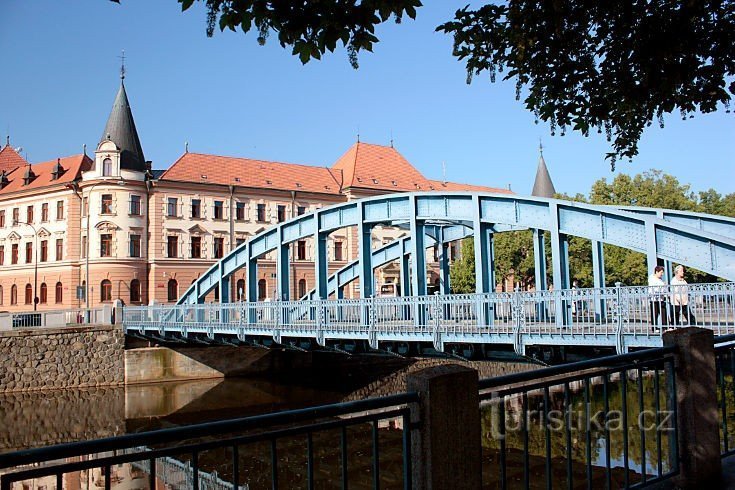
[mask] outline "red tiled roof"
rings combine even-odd
[[[8,144],[0,150],[0,173],[4,170],[8,173],[18,167],[22,166],[27,165],[28,162],[22,157]]]
[[[357,142],[331,167],[335,170],[341,170],[344,176],[343,188],[349,187],[395,191],[405,191],[428,190],[428,180],[415,168],[393,147]]]
[[[192,153],[185,153],[168,169],[161,175],[160,180],[223,184],[265,189],[286,190],[332,194],[340,194],[341,174],[327,168],[305,165],[291,164],[241,158]]]
[[[82,154],[61,158],[60,162],[65,171],[57,180],[51,181],[51,174],[54,167],[57,162],[55,160],[31,165],[31,168],[36,177],[30,184],[24,185],[23,178],[28,164],[21,166],[12,171],[8,176],[9,183],[0,192],[2,194],[39,188],[51,185],[68,183],[81,176],[81,171],[88,170],[92,164],[92,160],[86,155]]]
[[[439,191],[443,190],[450,191],[468,191],[485,192],[509,194],[513,194],[513,192],[507,189],[475,185],[450,182],[446,182],[434,180],[428,180],[433,189]]]

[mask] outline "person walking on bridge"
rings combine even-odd
[[[688,291],[687,282],[684,278],[684,267],[678,264],[674,269],[674,277],[671,281],[672,290],[671,294],[672,314],[672,320],[674,325],[680,325],[686,323],[692,325],[696,323],[696,319],[688,308]]]
[[[657,265],[648,280],[648,289],[650,308],[650,323],[654,330],[658,330],[655,325],[668,325],[668,317],[666,305],[666,284],[663,279],[664,267]],[[660,323],[656,322],[660,315]]]

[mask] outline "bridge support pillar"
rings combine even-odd
[[[413,273],[411,277],[412,289],[411,296],[424,296],[427,294],[426,281],[426,242],[425,227],[424,222],[417,219],[417,209],[416,196],[411,195],[411,204],[410,232],[412,237],[411,244],[411,256],[413,264]],[[424,303],[416,302],[414,310],[414,323],[417,327],[426,325],[426,309]]]
[[[450,278],[449,267],[449,261],[448,252],[449,244],[444,241],[444,228],[439,226],[436,246],[438,251],[439,273],[439,290],[440,294],[445,295],[450,293],[450,286],[449,282]]]
[[[276,248],[276,275],[278,300],[285,301],[290,300],[290,259],[289,255],[290,249],[290,244],[284,244],[281,240],[281,244]]]
[[[543,291],[548,290],[547,273],[546,274],[547,265],[545,249],[545,239],[544,230],[538,229],[533,229],[534,258],[534,269],[535,287],[536,291]],[[536,311],[537,321],[548,321],[549,317],[547,306],[544,301],[539,301],[536,306]]]
[[[420,402],[410,405],[411,421],[417,428],[412,430],[411,444],[412,460],[412,489],[437,489],[452,488],[481,489],[481,433],[477,371],[458,365],[445,365],[438,367],[423,369],[407,377],[407,391],[419,393]]]
[[[597,322],[601,322],[606,316],[606,305],[604,300],[599,297],[598,290],[605,287],[605,272],[604,253],[603,242],[592,240],[591,244],[592,248],[593,287],[595,288],[595,302],[594,306],[595,310],[595,318]]]
[[[474,235],[475,268],[476,282],[476,293],[482,294],[494,292],[495,283],[494,272],[493,237],[491,225],[481,221],[481,204],[478,196],[473,204],[475,215],[473,223]],[[488,301],[477,301],[477,321],[479,325],[492,325],[493,321],[494,313],[493,309]]]
[[[328,298],[328,269],[327,246],[327,240],[328,234],[320,231],[320,224],[321,218],[319,213],[315,213],[314,220],[315,224],[314,237],[314,255],[315,277],[315,299],[323,300]]]
[[[246,268],[247,286],[246,294],[247,302],[254,303],[258,301],[258,288],[257,265],[257,258],[250,257],[248,259]],[[255,308],[248,308],[248,317],[247,322],[250,324],[257,324],[257,313]]]
[[[571,305],[561,297],[560,291],[566,289],[570,288],[569,266],[568,253],[568,245],[567,236],[559,232],[559,217],[557,203],[550,203],[551,221],[551,238],[552,260],[553,286],[555,291],[559,292],[555,294],[555,322],[558,327],[562,327],[571,323]]]
[[[714,348],[714,335],[712,330],[702,328],[690,327],[666,332],[663,336],[664,346],[676,346],[674,373],[669,373],[668,378],[675,374],[676,383],[672,403],[676,403],[678,450],[671,455],[679,458],[679,472],[675,482],[679,488],[691,489],[713,487],[718,487],[722,470],[720,451],[719,416],[717,397],[716,362]]]
[[[410,260],[410,256],[407,254],[403,254],[400,260],[400,272],[401,296],[410,296],[411,290]]]

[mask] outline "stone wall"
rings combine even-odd
[[[71,327],[55,329],[33,329],[4,332],[0,336],[0,393],[8,392],[33,391],[77,387],[91,387],[121,385],[124,383],[124,336],[120,328],[109,327]]]

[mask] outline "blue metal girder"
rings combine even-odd
[[[735,239],[735,218],[704,213],[700,213],[689,211],[683,211],[660,208],[649,208],[633,206],[608,206],[624,211],[651,216],[654,216],[669,222],[686,226],[720,235],[724,237]]]
[[[234,272],[281,245],[310,236],[317,236],[317,251],[321,250],[318,238],[325,238],[330,231],[360,223],[369,224],[407,222],[413,231],[437,221],[446,221],[473,226],[477,224],[473,203],[479,206],[479,222],[492,225],[493,230],[529,228],[556,232],[561,235],[577,236],[646,253],[651,265],[656,258],[679,263],[731,280],[735,280],[735,239],[730,237],[731,219],[681,212],[664,211],[662,217],[642,211],[535,197],[505,194],[453,192],[449,193],[414,193],[385,195],[359,201],[362,207],[361,220],[356,201],[339,204],[307,215],[302,215],[282,224],[280,234],[277,227],[270,228],[254,236],[205,272],[179,299],[179,303],[195,303]],[[316,277],[323,295],[327,290],[326,256],[317,256],[317,264],[324,277]],[[414,260],[414,286],[422,292],[420,274],[415,274],[418,261]],[[424,250],[414,244],[412,248],[423,256]],[[558,252],[562,252],[561,242],[556,239]],[[552,220],[552,207],[556,217]],[[554,260],[561,262],[561,255]]]

